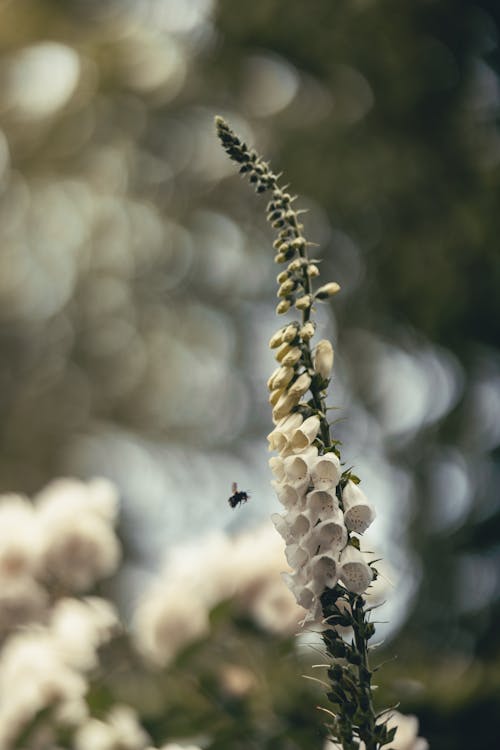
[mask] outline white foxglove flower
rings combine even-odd
[[[305,609],[309,609],[313,603],[316,597],[316,593],[311,588],[310,584],[305,585],[294,575],[283,573],[282,577],[290,590],[293,594],[298,604]]]
[[[271,514],[271,519],[277,531],[283,539],[287,540],[290,536],[290,525],[284,516],[277,513]]]
[[[339,565],[334,553],[322,553],[311,558],[308,568],[311,577],[322,583],[322,590],[327,586],[332,589],[337,583],[339,576]]]
[[[279,501],[281,502],[283,506],[289,510],[293,509],[298,510],[302,510],[305,504],[303,495],[298,493],[296,489],[292,485],[282,482],[271,481],[271,483],[275,490]]]
[[[341,477],[341,468],[340,461],[334,453],[329,453],[319,456],[311,470],[311,477],[315,489],[320,490],[329,490],[336,487]]]
[[[347,541],[347,530],[344,523],[341,510],[336,510],[329,519],[324,520],[315,526],[314,530],[318,539],[322,549],[327,548],[331,550],[338,551],[344,547]]]
[[[333,489],[331,490],[314,490],[307,495],[306,498],[307,506],[311,523],[314,524],[319,520],[324,520],[333,516],[333,512],[339,508],[338,500]]]
[[[284,461],[281,457],[276,457],[274,456],[269,459],[268,465],[279,483],[280,482],[285,480],[285,476]]]
[[[291,514],[289,521],[289,534],[291,541],[299,543],[302,538],[309,532],[311,525],[309,518],[304,512],[300,512],[297,514]]]
[[[344,510],[344,520],[346,525],[349,530],[362,534],[368,528],[375,518],[375,509],[368,501],[365,495],[356,483],[349,480],[342,492],[342,498]]]
[[[328,340],[324,339],[317,343],[314,355],[313,362],[314,369],[322,378],[327,379],[329,378],[333,367],[334,355],[333,348],[331,344]]]
[[[289,565],[296,570],[302,569],[310,558],[309,553],[300,545],[296,543],[292,543],[287,545],[285,549],[285,556]]]
[[[308,486],[310,477],[309,472],[308,460],[302,456],[296,455],[285,458],[284,463],[286,482],[292,486],[299,493],[305,493]]]
[[[279,422],[271,433],[267,437],[269,444],[269,450],[274,450],[281,453],[287,450],[289,445],[290,439],[297,428],[301,425],[303,420],[301,415],[298,413],[294,413],[289,415]]]
[[[357,594],[363,594],[373,580],[373,573],[371,568],[366,562],[362,553],[354,547],[349,544],[342,552],[340,558],[340,578],[348,590]]]
[[[302,423],[294,432],[290,442],[291,448],[294,453],[300,453],[309,447],[316,437],[320,427],[320,419],[316,416],[311,416]]]

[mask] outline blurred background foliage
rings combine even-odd
[[[500,495],[500,293],[499,212],[496,204],[500,179],[500,63],[497,3],[486,1],[318,0],[314,3],[262,0],[237,5],[226,0],[1,0],[0,5],[0,489],[34,492],[53,476],[103,474],[118,483],[123,499],[122,535],[127,549],[126,563],[112,590],[126,612],[171,543],[218,527],[233,530],[260,521],[275,505],[268,482],[264,436],[271,426],[264,383],[272,364],[266,341],[275,327],[271,232],[264,223],[262,199],[252,198],[215,142],[212,120],[217,111],[284,172],[308,210],[307,237],[318,242],[324,280],[338,279],[344,292],[321,311],[321,332],[335,340],[337,355],[332,401],[339,408],[338,437],[379,510],[377,545],[399,573],[389,607],[388,652],[400,657],[383,671],[381,690],[421,717],[421,732],[434,748],[496,748],[500,731]],[[233,480],[252,491],[252,503],[232,514],[225,503]]]

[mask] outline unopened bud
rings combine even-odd
[[[283,332],[283,337],[282,337],[284,342],[291,342],[296,338],[298,330],[298,324],[292,324],[287,326]]]
[[[288,391],[288,394],[301,397],[308,390],[311,383],[311,377],[307,373],[303,373],[290,387]]]
[[[277,253],[274,258],[274,262],[279,264],[285,262],[287,259],[286,255],[282,253]]]
[[[285,297],[289,295],[294,289],[296,285],[295,282],[290,279],[283,282],[278,290],[277,295],[279,297]]]
[[[297,237],[292,241],[292,245],[296,250],[300,250],[304,248],[306,244],[306,240],[302,237]]]
[[[313,278],[319,276],[320,272],[318,267],[314,264],[310,264],[307,269],[307,273],[310,278]]]
[[[283,342],[283,337],[284,329],[281,329],[276,332],[273,335],[269,341],[269,347],[270,349],[274,349],[281,345]]]
[[[273,386],[273,390],[279,388],[285,388],[289,384],[293,377],[295,373],[293,367],[289,366],[281,366],[276,374],[274,374],[272,385]]]
[[[302,340],[306,342],[310,340],[314,336],[315,330],[315,325],[309,320],[305,325],[301,327],[300,332],[300,336]]]
[[[290,351],[292,347],[291,347],[289,343],[284,342],[276,349],[275,353],[275,357],[277,361],[281,363],[286,354]]]
[[[318,299],[325,299],[329,297],[334,295],[340,291],[340,285],[336,282],[331,282],[319,288],[314,296]]]
[[[315,351],[313,363],[315,372],[325,379],[329,378],[333,367],[334,355],[332,344],[327,340],[323,339],[317,345]]]
[[[270,392],[268,402],[274,407],[284,392],[284,388],[278,388]]]
[[[289,414],[294,406],[298,403],[299,398],[294,396],[290,396],[288,393],[284,393],[278,400],[273,410],[273,418],[276,422]]]
[[[289,278],[289,274],[287,270],[284,270],[277,275],[276,279],[278,284],[282,284],[284,282]]]
[[[290,309],[291,305],[290,301],[288,300],[281,300],[277,306],[276,307],[276,314],[281,315],[281,314],[285,314]]]
[[[274,379],[279,375],[281,367],[277,367],[273,372],[269,378],[267,382],[267,387],[269,391],[274,390],[277,386],[274,385]]]
[[[284,366],[294,366],[300,359],[302,355],[301,349],[297,347],[293,347],[284,355],[281,361]]]
[[[300,310],[304,310],[309,308],[312,304],[312,296],[310,295],[305,295],[296,300],[295,307]]]

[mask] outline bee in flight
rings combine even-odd
[[[232,493],[234,493],[229,497],[228,502],[231,508],[234,508],[243,503],[247,502],[250,496],[246,491],[238,491],[237,483],[233,481],[232,486]]]

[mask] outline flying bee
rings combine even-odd
[[[233,481],[232,486],[232,494],[230,498],[229,496],[228,502],[231,508],[234,508],[243,503],[246,503],[251,496],[245,491],[238,491],[237,483]]]

